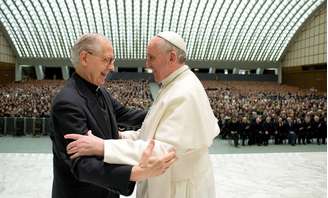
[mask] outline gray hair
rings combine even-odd
[[[101,50],[100,47],[99,42],[101,39],[108,40],[106,37],[100,34],[96,33],[87,33],[83,35],[75,42],[75,43],[71,49],[71,57],[70,59],[74,67],[78,66],[80,63],[80,53],[83,51],[91,52],[96,53],[100,51]]]
[[[158,38],[161,38],[163,42],[162,41],[162,46],[159,47],[164,51],[168,52],[172,50],[176,51],[177,57],[179,58],[177,58],[179,63],[185,63],[186,59],[186,53],[182,50],[174,45],[168,41],[160,37]]]

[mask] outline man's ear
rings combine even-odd
[[[173,63],[177,61],[177,56],[176,51],[172,50],[170,53],[170,57],[169,61]]]
[[[83,67],[84,66],[87,64],[87,57],[88,53],[86,51],[82,51],[80,54],[79,59],[80,57],[80,63]]]

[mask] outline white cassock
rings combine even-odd
[[[167,152],[172,147],[176,148],[178,160],[162,175],[157,177],[153,177],[145,181],[139,182],[137,188],[137,198],[215,198],[214,174],[208,152],[208,148],[220,131],[217,121],[210,106],[209,100],[201,83],[188,66],[184,65],[164,79],[160,90],[141,127],[138,131],[130,131],[121,133],[124,139],[116,140],[106,140],[104,148],[104,161],[113,164],[127,164],[134,165],[138,164],[143,151],[146,147],[150,138],[155,139],[155,147],[152,155],[162,155]]]

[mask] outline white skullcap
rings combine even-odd
[[[164,31],[166,32],[162,32],[158,34],[157,35],[157,36],[162,38],[174,45],[176,47],[182,50],[186,53],[186,44],[184,40],[181,36],[174,32],[170,31]]]

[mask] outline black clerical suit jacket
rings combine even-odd
[[[104,139],[118,139],[118,133],[117,122],[123,123],[129,126],[134,126],[141,125],[147,112],[137,110],[133,110],[126,108],[112,98],[108,91],[103,88],[96,89],[97,87],[87,82],[75,73],[66,83],[62,90],[56,96],[53,101],[52,108],[52,118],[54,127],[54,131],[50,134],[53,144],[53,177],[52,198],[117,198],[119,194],[130,195],[133,191],[136,182],[129,182],[132,166],[128,165],[115,165],[104,163],[102,157],[80,157],[71,161],[66,152],[66,147],[70,141],[63,138],[66,133],[77,133],[84,134],[90,129],[94,135]],[[101,108],[97,100],[97,90],[102,95],[105,108]]]

